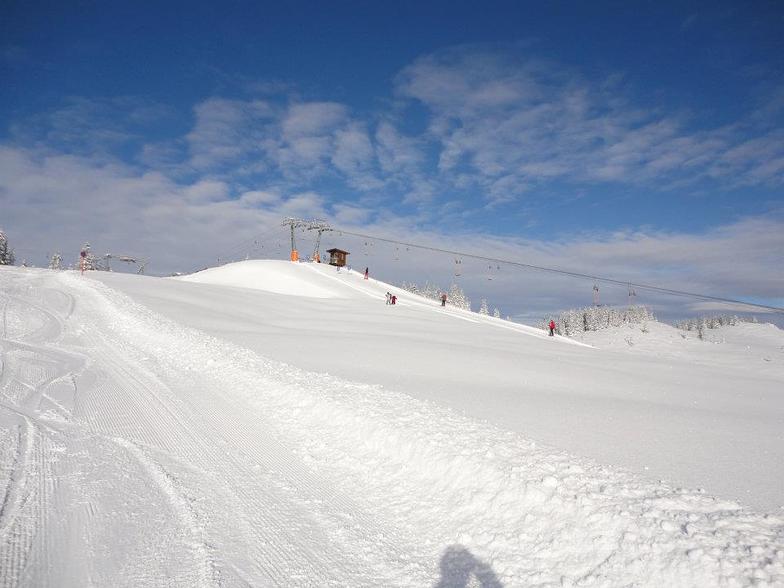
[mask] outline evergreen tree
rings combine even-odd
[[[458,285],[453,283],[449,290],[447,303],[461,309],[467,310],[471,310],[470,301],[466,296],[462,289]]]
[[[10,248],[6,234],[0,228],[0,265],[14,265],[15,261],[14,252]]]
[[[436,300],[440,299],[441,288],[438,286],[427,281],[421,294],[427,298],[430,299]]]
[[[497,318],[501,318],[501,314],[498,308],[497,307],[494,309],[493,316]]]
[[[49,269],[56,270],[62,270],[62,259],[60,253],[54,253],[51,258],[49,264]]]
[[[89,243],[85,243],[81,250],[86,252],[86,256],[84,258],[84,262],[83,269],[86,271],[98,270],[101,269],[98,259],[91,252]],[[80,258],[79,267],[82,267]]]
[[[485,315],[489,315],[489,311],[487,303],[487,300],[483,298],[482,300],[481,298],[480,308],[478,312],[481,314]]]

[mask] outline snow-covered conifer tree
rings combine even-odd
[[[85,243],[85,245],[81,249],[86,252],[86,256],[84,257],[83,268],[86,271],[96,270],[101,269],[99,265],[99,261],[91,252],[89,243]],[[82,267],[81,260],[79,261],[79,267]]]
[[[62,270],[62,259],[60,254],[56,252],[52,256],[49,263],[49,269],[56,270]]]
[[[414,283],[403,281],[400,287],[402,290],[417,294],[419,293],[419,291],[418,286]]]
[[[420,293],[427,298],[435,300],[439,299],[441,290],[437,285],[432,284],[428,281],[425,285],[424,289]]]
[[[487,303],[487,300],[483,298],[482,300],[481,298],[480,308],[478,312],[481,314],[485,315],[489,315],[489,311]]]
[[[602,315],[604,310],[603,307],[593,306],[585,309],[584,314],[584,331],[596,331],[603,327]]]
[[[471,310],[470,305],[470,300],[466,296],[462,289],[458,285],[453,283],[449,290],[447,303],[458,308],[466,310]]]
[[[496,307],[493,312],[493,316],[497,318],[501,318],[501,314],[499,309]]]
[[[6,234],[0,228],[0,265],[14,265],[15,261],[14,252],[10,248]]]

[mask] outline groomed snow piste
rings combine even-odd
[[[782,334],[754,324],[709,343],[671,337],[665,327],[618,334],[624,348],[603,341],[552,339],[535,329],[448,308],[404,293],[395,308],[383,304],[388,285],[325,266],[276,262],[245,262],[179,280],[0,267],[0,586],[713,586],[784,585],[784,522],[781,510]]]

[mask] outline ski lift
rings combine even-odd
[[[594,283],[593,288],[593,305],[595,306],[599,306],[599,289],[596,283]]]
[[[455,270],[454,275],[457,277],[461,276],[461,270],[462,260],[459,258],[455,258]]]

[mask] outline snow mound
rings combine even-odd
[[[305,271],[299,264],[276,260],[247,260],[207,269],[191,275],[178,277],[174,279],[199,283],[247,288],[279,294],[315,298],[346,298],[338,290],[326,284],[324,278],[315,273]]]

